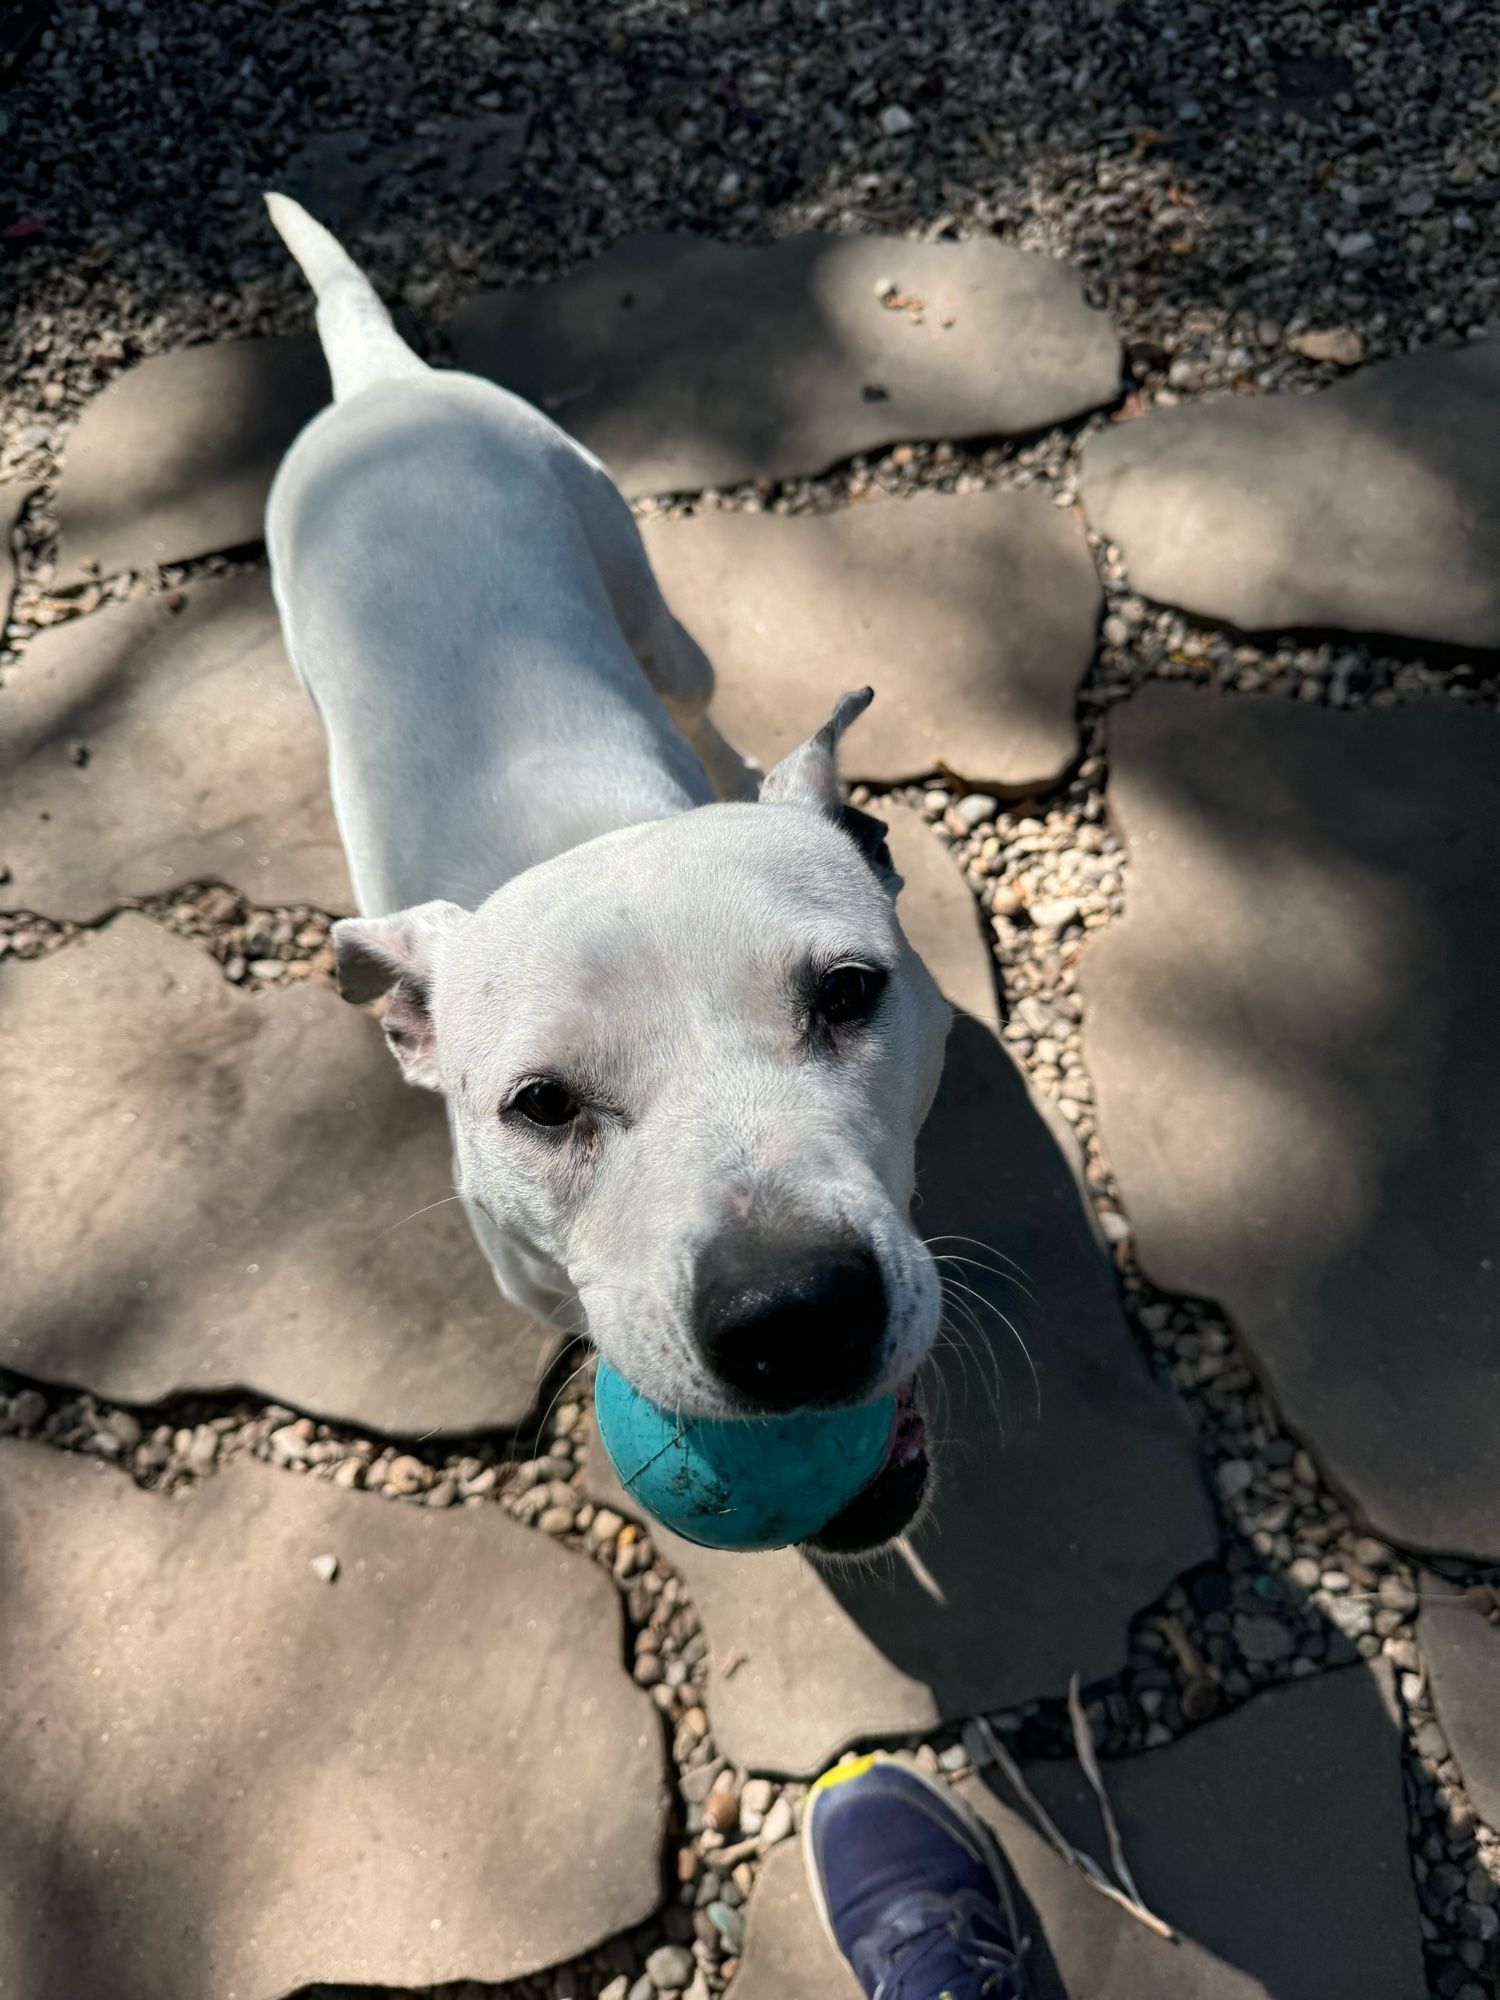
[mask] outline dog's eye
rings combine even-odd
[[[820,978],[817,991],[817,1013],[824,1022],[834,1026],[843,1025],[863,1019],[872,1012],[886,983],[887,975],[883,970],[865,965],[850,964],[832,968]]]
[[[539,1080],[526,1086],[513,1102],[529,1122],[542,1127],[560,1127],[572,1121],[579,1111],[579,1103],[561,1083],[548,1080]]]

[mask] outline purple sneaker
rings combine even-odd
[[[889,1758],[876,1755],[837,1766],[818,1780],[808,1797],[802,1833],[807,1874],[824,1927],[871,2000],[1030,2000],[1023,1961],[1027,1941],[1020,1932],[1008,1871],[992,1835],[968,1805],[945,1788]]]

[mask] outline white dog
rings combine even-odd
[[[744,791],[747,768],[707,723],[710,666],[662,601],[629,510],[601,465],[535,409],[484,380],[425,367],[403,343],[366,280],[331,236],[290,199],[269,196],[272,219],[314,288],[335,401],[302,432],[276,478],[267,513],[273,580],[288,649],[326,727],[335,812],[362,914],[333,928],[340,990],[354,1002],[390,995],[383,1030],[407,1078],[446,1097],[460,1192],[504,1294],[543,1317],[578,1309],[599,1350],[647,1397],[685,1413],[720,1415],[859,1402],[909,1385],[937,1333],[941,1292],[932,1260],[910,1223],[915,1138],[938,1084],[949,1009],[901,932],[883,826],[839,804],[836,743],[871,696],[846,696],[821,730],[768,774],[757,802],[715,802],[715,789]],[[888,1465],[830,1546],[877,1542],[906,1524],[927,1478],[920,1424],[903,1422]]]

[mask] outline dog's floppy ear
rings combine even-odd
[[[434,956],[438,942],[468,920],[469,913],[453,903],[436,900],[381,918],[356,918],[337,921],[331,931],[339,991],[348,1002],[366,1003],[388,993],[392,996],[381,1022],[385,1036],[408,1082],[440,1090],[430,998]]]
[[[760,791],[761,803],[810,805],[838,823],[849,833],[892,899],[902,887],[886,842],[887,823],[841,800],[838,779],[838,745],[845,730],[864,712],[875,696],[872,687],[844,693],[821,729],[772,768]]]

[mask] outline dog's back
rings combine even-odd
[[[272,217],[313,286],[335,400],[299,437],[274,483],[266,521],[273,579],[289,651],[328,729],[335,806],[360,909],[378,913],[438,895],[470,907],[523,868],[614,827],[664,816],[713,797],[701,765],[641,668],[662,637],[662,608],[630,514],[602,467],[531,406],[484,380],[427,368],[402,341],[367,281],[329,233],[283,196],[268,197]]]

